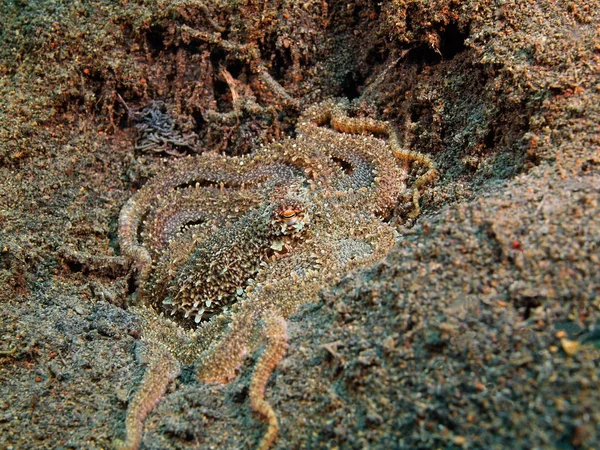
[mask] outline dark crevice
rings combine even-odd
[[[183,224],[182,224],[180,228],[183,229],[186,227],[191,227],[201,225],[207,222],[205,221],[207,220],[198,219],[194,219],[196,220],[191,220],[187,221]]]
[[[117,125],[120,130],[124,130],[130,127],[131,123],[131,121],[129,113],[127,110],[119,110],[119,108],[115,108],[115,114],[117,114],[117,122],[116,120]]]
[[[352,71],[347,73],[342,81],[341,86],[340,86],[344,97],[348,98],[350,100],[360,97],[359,89],[364,85],[365,77],[356,71]]]
[[[72,273],[77,273],[82,272],[84,267],[82,263],[81,262],[70,259],[63,259],[63,261],[67,269]]]
[[[523,319],[526,320],[530,318],[532,311],[542,305],[544,300],[542,296],[523,296],[513,299],[515,306],[522,314]]]
[[[494,127],[490,127],[487,132],[483,140],[483,142],[484,146],[490,149],[494,148],[495,142],[495,135],[496,135]]]
[[[342,159],[334,157],[330,157],[342,170],[346,175],[351,175],[354,171],[354,167],[348,162]]]
[[[198,134],[200,134],[204,127],[206,123],[206,121],[203,116],[201,111],[197,109],[194,109],[191,114],[193,119],[195,123],[194,131]]]
[[[213,88],[215,96],[217,103],[217,110],[221,112],[227,112],[231,111],[232,107],[232,103],[230,97],[231,92],[229,86],[224,80],[220,79],[214,80]]]
[[[370,49],[364,62],[370,67],[380,65],[386,63],[388,60],[390,53],[389,49],[385,45],[384,43],[379,43]]]
[[[164,38],[166,31],[161,27],[152,27],[146,34],[146,41],[150,50],[151,50],[154,56],[165,50]]]
[[[210,53],[210,57],[211,65],[216,68],[216,67],[220,67],[227,58],[227,54],[223,49],[217,48],[213,48]]]
[[[127,287],[126,294],[129,296],[133,295],[137,290],[137,280],[136,276],[129,276],[127,280]]]
[[[189,443],[197,441],[197,437],[195,435],[192,431],[187,429],[177,430],[177,432],[173,432],[172,430],[165,431],[165,435],[175,441],[179,441]]]
[[[189,53],[191,55],[195,55],[202,54],[205,50],[204,42],[198,40],[194,40],[192,39],[190,43],[187,45],[186,49]]]
[[[418,123],[420,118],[423,114],[423,112],[421,108],[415,107],[418,105],[413,105],[410,109],[409,111],[410,115],[410,121],[413,123]]]
[[[433,48],[425,44],[421,44],[410,50],[408,52],[405,57],[406,62],[415,64],[424,65],[433,65],[439,63],[442,59],[440,54],[436,52]]]
[[[242,62],[238,61],[231,61],[233,62],[228,62],[226,65],[226,70],[231,74],[233,78],[238,78],[241,74],[245,67],[245,66]]]
[[[426,65],[434,65],[443,61],[447,61],[452,59],[462,52],[466,50],[465,41],[469,34],[468,30],[462,32],[456,23],[451,23],[445,26],[440,26],[437,35],[439,44],[438,48],[429,43],[423,42],[419,45],[409,51],[406,56],[406,61],[410,63]],[[435,31],[431,32],[435,35]]]
[[[167,82],[167,83],[172,84],[176,81],[177,77],[177,74],[173,72],[169,72],[171,73],[167,73],[165,77]]]
[[[238,404],[245,404],[248,398],[249,393],[248,392],[248,386],[244,386],[232,395],[231,396],[232,401]]]
[[[444,59],[447,60],[453,59],[457,55],[466,49],[465,41],[469,34],[468,31],[462,33],[456,23],[449,23],[444,30],[440,32],[440,47],[439,49]]]
[[[276,80],[280,81],[284,80],[286,71],[289,68],[293,66],[293,60],[290,49],[278,49],[273,52],[274,56],[275,55],[271,62],[272,70],[271,76],[273,76]]]
[[[265,37],[260,49],[262,54],[265,55],[269,74],[276,80],[279,81],[283,80],[286,69],[292,65],[292,59],[289,49],[279,48],[277,45],[278,36],[275,34],[270,34]]]

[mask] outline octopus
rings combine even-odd
[[[418,191],[436,176],[431,158],[402,148],[393,127],[387,122],[348,116],[346,100],[330,100],[307,109],[299,118],[296,137],[265,146],[247,156],[229,157],[212,152],[179,159],[137,191],[123,207],[119,219],[120,251],[133,262],[138,277],[133,311],[141,320],[140,355],[147,364],[141,385],[129,403],[125,423],[125,438],[114,443],[121,449],[137,449],[141,443],[144,420],[180,372],[181,365],[193,365],[198,381],[225,383],[233,379],[249,354],[262,350],[254,368],[249,390],[250,405],[266,423],[266,429],[257,447],[266,450],[274,444],[279,428],[277,415],[265,397],[266,381],[283,357],[288,343],[286,320],[304,304],[317,300],[319,290],[340,280],[346,274],[384,259],[396,242],[397,231],[386,220],[407,190],[407,161],[423,165],[425,172],[413,184],[413,199],[418,209]]]

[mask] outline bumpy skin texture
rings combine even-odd
[[[381,220],[389,213],[405,190],[405,173],[398,163],[399,159],[416,160],[430,170],[416,182],[422,185],[434,176],[432,162],[422,155],[402,150],[391,127],[384,121],[346,117],[344,102],[329,101],[310,108],[300,118],[297,137],[265,148],[245,157],[231,158],[209,153],[175,161],[170,168],[143,187],[123,207],[119,222],[119,233],[122,252],[134,261],[138,270],[138,305],[134,309],[143,319],[143,341],[150,371],[127,411],[127,440],[117,443],[119,448],[138,448],[144,418],[163,393],[167,382],[178,374],[178,363],[195,364],[199,381],[226,382],[234,377],[245,356],[261,345],[266,346],[256,366],[249,394],[252,407],[268,421],[268,428],[258,448],[269,448],[276,438],[278,427],[276,414],[264,398],[264,389],[269,376],[283,356],[287,343],[285,320],[303,304],[314,300],[320,289],[335,282],[346,273],[383,259],[395,243],[394,229]]]

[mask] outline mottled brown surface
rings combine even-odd
[[[168,170],[153,178],[125,203],[119,216],[119,244],[122,255],[132,261],[137,277],[136,307],[128,310],[143,317],[141,340],[148,363],[141,386],[127,410],[127,444],[118,448],[138,450],[144,419],[165,391],[165,380],[174,378],[165,368],[179,367],[179,363],[194,365],[198,382],[227,382],[235,378],[248,355],[263,347],[250,384],[249,395],[252,408],[270,423],[257,449],[270,449],[279,429],[276,413],[264,398],[265,386],[274,368],[280,363],[288,345],[287,320],[306,304],[315,302],[322,287],[336,285],[344,276],[382,261],[396,244],[395,228],[385,222],[406,190],[407,171],[400,166],[407,161],[430,163],[414,184],[415,208],[411,215],[418,216],[418,191],[435,178],[435,169],[427,156],[402,149],[390,124],[367,118],[347,117],[344,104],[328,101],[310,107],[298,120],[296,138],[270,144],[245,157],[224,157],[220,154],[207,153],[173,162]],[[375,137],[373,133],[386,134],[386,140]]]
[[[165,101],[182,134],[196,133],[198,145],[229,154],[246,154],[259,144],[293,135],[299,112],[324,98],[340,96],[353,100],[354,113],[388,120],[407,130],[405,144],[434,158],[443,176],[422,198],[423,214],[399,227],[400,241],[385,262],[324,290],[318,302],[305,308],[289,325],[290,347],[267,387],[267,397],[280,416],[281,435],[276,448],[533,448],[597,448],[600,437],[598,376],[600,163],[599,6],[596,2],[382,2],[287,2],[185,2],[1,3],[0,10],[0,333],[3,349],[16,348],[14,356],[0,356],[0,448],[106,448],[122,430],[129,393],[144,372],[134,352],[140,326],[125,308],[131,288],[115,237],[117,214],[128,197],[174,157],[134,151],[135,133],[121,97],[133,113],[155,100]],[[234,448],[254,445],[262,436],[246,400],[253,355],[237,379],[226,387],[197,383],[187,370],[149,418],[142,448]],[[412,204],[403,198],[391,220],[402,223]]]

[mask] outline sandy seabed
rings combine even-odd
[[[338,449],[521,448],[595,449],[600,447],[600,76],[600,5],[594,1],[353,1],[125,1],[4,1],[0,8],[0,448],[110,448],[112,440],[123,435],[126,406],[145,369],[135,356],[140,324],[127,309],[132,293],[131,273],[119,254],[116,224],[120,208],[135,191],[176,157],[172,152],[135,150],[136,132],[130,115],[158,99],[166,104],[180,133],[194,143],[176,150],[190,154],[207,147],[235,156],[293,134],[300,111],[330,96],[350,99],[354,113],[390,121],[406,132],[404,145],[434,158],[441,175],[421,196],[422,215],[410,220],[411,199],[402,199],[390,221],[398,225],[399,241],[386,260],[328,287],[289,322],[290,347],[268,383],[267,396],[282,423],[276,449]],[[246,399],[255,355],[250,355],[238,378],[226,385],[199,384],[188,367],[147,420],[142,449],[253,448],[265,429]]]

